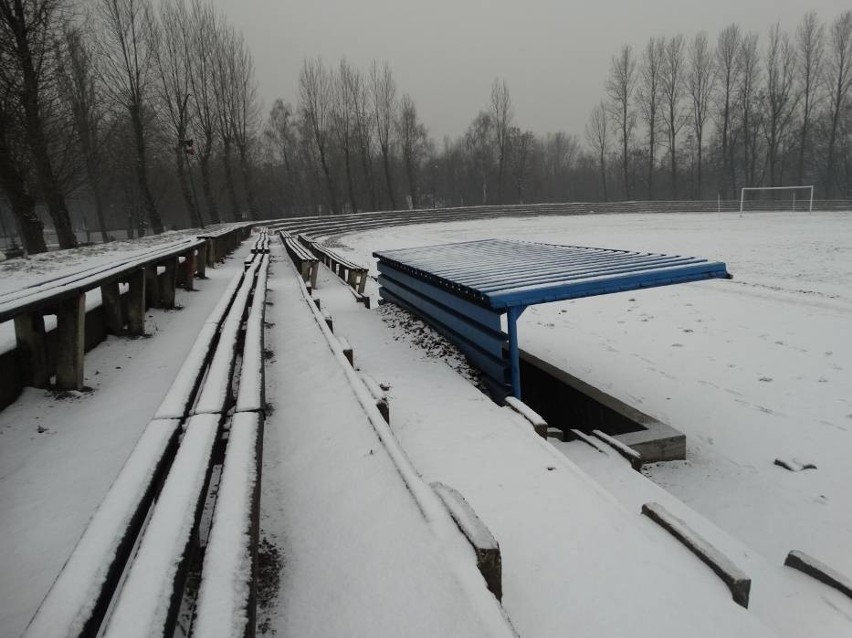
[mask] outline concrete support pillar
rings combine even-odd
[[[59,389],[70,390],[82,390],[84,386],[85,309],[85,294],[80,294],[74,298],[61,304],[57,313],[57,330],[56,385]]]
[[[195,259],[195,267],[197,276],[202,279],[206,278],[206,271],[208,256],[207,242],[206,241],[198,247]]]
[[[145,330],[145,318],[146,278],[144,269],[140,269],[129,276],[129,291],[127,295],[128,329],[129,334],[138,336],[144,334]]]
[[[24,384],[39,388],[48,387],[50,376],[45,338],[44,320],[42,314],[32,313],[18,316],[14,318],[17,346],[22,355],[24,379]]]
[[[163,308],[174,308],[175,304],[176,284],[176,280],[178,265],[177,257],[168,260],[165,264],[165,271],[160,282],[160,297]]]
[[[100,287],[102,302],[105,329],[108,334],[118,335],[124,333],[124,325],[120,297],[119,282],[115,281],[104,284]]]
[[[188,252],[185,256],[185,259],[183,267],[183,285],[186,291],[190,291],[194,289],[194,281],[196,269],[196,261],[195,250],[193,249]]]
[[[161,295],[158,275],[157,274],[157,265],[152,264],[145,267],[146,291],[146,297],[147,307],[153,308],[157,308],[161,307]]]

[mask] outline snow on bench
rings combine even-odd
[[[318,259],[314,254],[288,233],[282,232],[279,233],[286,251],[293,262],[297,267],[303,279],[306,283],[310,283],[311,289],[315,289],[318,269]]]
[[[640,454],[625,444],[600,430],[596,429],[591,432],[597,438],[616,450],[620,455],[631,463],[631,467],[635,470],[640,470],[642,465],[642,458]]]
[[[680,541],[704,563],[709,566],[730,589],[733,600],[744,608],[748,608],[751,579],[726,556],[687,525],[684,521],[670,513],[665,507],[658,503],[650,502],[642,505],[642,513],[650,518],[674,536]]]
[[[201,414],[190,418],[182,441],[144,533],[103,635],[107,638],[139,638],[164,635],[167,628],[173,626],[179,608],[187,553],[199,519],[211,464],[211,456],[222,418],[220,414]]]
[[[233,416],[213,521],[205,554],[196,618],[193,627],[193,634],[207,638],[230,638],[254,633],[245,631],[254,626],[256,557],[259,507],[259,480],[258,471],[261,453],[261,414],[257,412],[241,412]]]
[[[829,586],[852,598],[852,580],[829,566],[801,551],[793,550],[788,553],[784,565],[796,569]]]
[[[299,240],[306,246],[328,267],[340,278],[344,280],[349,286],[359,294],[363,294],[366,282],[368,272],[368,268],[354,263],[325,246],[323,246],[318,242],[310,239],[304,235],[300,235]]]
[[[205,230],[204,234],[199,234],[198,237],[204,240],[206,249],[206,265],[213,267],[219,261],[228,253],[239,245],[243,238],[247,237],[251,230],[251,224],[227,224],[218,228]]]
[[[236,351],[237,337],[241,327],[249,295],[255,283],[255,279],[261,260],[256,259],[247,271],[223,324],[219,340],[197,403],[193,409],[191,414],[211,414],[221,412],[229,398],[231,378]]]
[[[24,635],[28,638],[43,638],[94,635],[104,616],[125,564],[131,554],[139,529],[142,525],[159,483],[176,449],[180,421],[159,419],[149,423],[104,499],[98,507],[68,560],[31,621]]]
[[[375,402],[376,407],[386,423],[390,424],[389,409],[389,405],[386,393],[379,384],[369,375],[363,373],[359,375],[365,386]],[[347,350],[343,350],[345,356]]]
[[[229,283],[219,301],[203,325],[190,351],[182,365],[166,396],[157,411],[155,418],[183,418],[200,384],[207,361],[211,354],[211,348],[217,336],[225,314],[232,303],[238,289],[243,281],[245,274],[240,272]]]
[[[476,556],[477,566],[486,582],[488,588],[498,600],[502,600],[502,563],[499,545],[487,526],[484,524],[464,497],[455,489],[439,482],[429,484],[447,508],[452,518],[456,523],[473,548]]]
[[[254,254],[264,254],[269,252],[269,239],[267,230],[263,228],[259,230],[259,234],[251,251]]]
[[[236,406],[236,412],[258,411],[264,409],[263,366],[263,334],[266,292],[269,257],[264,255],[258,271],[254,294],[247,321],[244,343],[243,356]]]
[[[525,403],[513,396],[510,395],[504,398],[504,404],[522,417],[532,425],[534,432],[543,438],[547,439],[548,424],[542,417]]]

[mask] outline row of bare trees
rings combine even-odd
[[[805,15],[793,33],[782,31],[780,24],[773,25],[763,39],[756,33],[744,33],[736,23],[727,27],[712,41],[704,31],[688,40],[681,35],[651,38],[639,53],[626,45],[613,57],[605,86],[607,98],[593,109],[586,128],[586,143],[598,161],[600,188],[605,199],[613,195],[614,177],[622,197],[629,198],[735,196],[740,186],[769,186],[815,184],[823,197],[849,196],[852,185],[852,11],[846,11],[824,25],[813,11]]]
[[[495,78],[488,101],[460,137],[436,144],[419,118],[413,98],[400,93],[388,64],[375,63],[364,73],[344,60],[330,68],[319,59],[305,60],[299,80],[299,98],[296,107],[277,100],[265,125],[262,169],[271,185],[265,208],[294,214],[473,204],[491,204],[571,200],[736,197],[741,186],[816,184],[818,197],[844,197],[852,188],[852,15],[848,10],[824,25],[814,13],[807,13],[792,34],[775,24],[763,38],[732,23],[714,38],[703,32],[693,36],[651,37],[640,53],[625,45],[613,58],[603,100],[591,112],[583,141],[565,132],[538,135],[518,125],[507,82]]]
[[[69,0],[0,0],[0,189],[25,249],[33,254],[47,249],[41,210],[48,214],[60,248],[77,246],[75,227],[93,217],[104,242],[112,231],[161,233],[168,227],[196,227],[259,214],[252,180],[258,128],[258,109],[252,57],[241,34],[203,0],[162,0],[156,5],[149,0],[94,0],[86,4]],[[196,193],[195,180],[201,181],[200,193]]]
[[[509,89],[505,80],[495,79],[487,105],[458,139],[445,138],[440,148],[430,137],[411,95],[400,93],[389,64],[374,62],[365,73],[343,60],[335,67],[328,67],[319,59],[305,60],[299,79],[299,99],[296,107],[277,99],[268,117],[263,134],[263,173],[274,187],[268,194],[272,210],[275,202],[283,202],[284,213],[293,214],[428,207],[466,204],[567,199],[594,194],[571,175],[572,170],[580,173],[581,147],[576,137],[561,132],[540,137],[517,127]],[[593,166],[586,182],[594,180]]]
[[[268,170],[283,173],[280,196],[285,209],[338,212],[398,208],[402,199],[415,206],[421,199],[421,176],[425,157],[431,153],[428,133],[419,116],[413,99],[408,95],[398,96],[398,88],[389,64],[374,62],[366,74],[342,59],[337,67],[328,68],[320,58],[305,60],[299,76],[299,101],[296,109],[280,100],[273,105],[264,132]]]

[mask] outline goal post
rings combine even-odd
[[[813,185],[804,185],[800,186],[783,186],[761,187],[743,187],[741,190],[740,215],[744,210],[746,191],[792,191],[793,210],[795,210],[796,196],[797,192],[805,191],[805,198],[808,202],[808,209],[809,215],[812,211],[813,203]]]

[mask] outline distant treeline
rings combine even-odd
[[[388,63],[375,62],[364,71],[343,60],[330,67],[317,58],[304,60],[294,102],[276,100],[266,117],[260,113],[251,54],[241,34],[204,0],[90,0],[0,0],[0,194],[0,221],[14,229],[29,252],[45,250],[44,222],[52,226],[61,247],[75,246],[74,229],[96,229],[106,241],[112,228],[136,234],[233,220],[370,210],[583,200],[734,198],[742,186],[815,184],[817,198],[848,197],[852,188],[852,10],[825,24],[809,12],[790,34],[774,24],[765,34],[745,33],[734,23],[713,38],[702,32],[694,36],[653,37],[639,52],[625,45],[613,57],[603,99],[593,110],[582,136],[561,131],[540,135],[524,129],[515,116],[508,84],[498,77],[463,136],[433,140],[411,97],[401,93]]]

